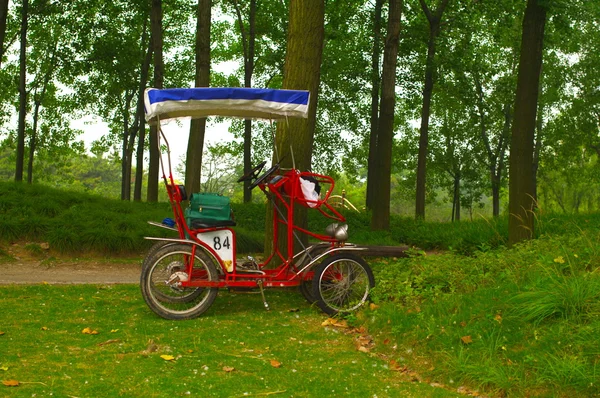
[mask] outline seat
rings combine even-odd
[[[189,219],[188,222],[188,226],[192,229],[202,229],[218,227],[229,227],[236,226],[235,221],[231,220],[222,220],[200,219]]]

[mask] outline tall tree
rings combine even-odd
[[[162,0],[152,0],[150,15],[151,23],[151,37],[153,48],[154,78],[154,88],[163,88],[163,73],[164,69],[163,60],[162,16]],[[149,151],[150,153],[149,160],[147,192],[147,202],[156,202],[158,198],[159,160],[158,133],[158,126],[152,126],[150,130],[149,145]]]
[[[437,8],[432,12],[424,0],[419,0],[424,13],[429,23],[429,36],[427,54],[425,69],[425,76],[423,92],[423,103],[422,108],[417,171],[416,200],[416,218],[425,219],[426,168],[427,158],[428,155],[429,123],[434,83],[435,63],[436,41],[440,33],[441,22],[443,13],[449,1],[450,0],[441,0]]]
[[[377,195],[373,195],[371,227],[374,230],[384,230],[389,229],[391,183],[391,168],[394,131],[394,120],[396,76],[397,60],[402,4],[402,0],[390,0],[389,7],[388,22],[384,53],[381,87],[381,102],[378,123],[376,148],[377,152],[376,161],[375,185],[378,189]]]
[[[509,244],[514,244],[533,237],[534,229],[534,210],[535,180],[533,172],[534,138],[536,123],[536,116],[540,77],[542,64],[544,32],[546,19],[546,8],[540,0],[528,0],[523,21],[521,48],[517,82],[517,88],[512,129],[511,150],[509,166],[510,170],[509,189]]]
[[[371,65],[372,69],[371,74],[371,80],[372,84],[371,91],[371,107],[370,126],[367,182],[366,205],[367,209],[372,209],[373,197],[376,191],[375,187],[377,155],[377,144],[379,120],[379,109],[380,87],[381,78],[380,71],[381,43],[381,22],[382,16],[383,0],[376,0],[373,15],[373,45]]]
[[[315,131],[317,106],[324,35],[324,0],[290,0],[289,7],[289,19],[287,49],[284,68],[283,89],[291,89],[308,90],[310,94],[310,99],[307,119],[287,119],[277,123],[275,142],[277,150],[273,157],[273,163],[281,161],[281,168],[290,168],[294,166],[299,170],[310,170],[314,135]],[[294,223],[305,228],[307,223],[306,211],[294,214]],[[272,246],[272,237],[273,233],[271,223],[267,220],[266,245],[268,251]],[[289,153],[293,150],[293,156],[283,156]],[[280,239],[280,243],[285,244],[285,239]],[[276,153],[283,158],[278,159]]]
[[[210,39],[211,17],[211,0],[198,0],[197,13],[195,47],[195,87],[208,87],[210,82]],[[193,119],[190,124],[190,128],[186,160],[185,184],[188,193],[200,191],[200,182],[202,166],[202,158],[204,143],[206,124],[206,118],[200,119]]]
[[[19,182],[23,181],[25,143],[26,123],[27,101],[26,73],[27,45],[28,13],[29,0],[23,0],[21,11],[20,53],[19,101],[18,132],[18,137],[16,158],[15,181]]]
[[[4,56],[5,48],[4,42],[5,38],[6,31],[7,25],[7,20],[9,5],[9,0],[0,0],[0,66],[2,61],[2,57]]]
[[[248,24],[247,31],[243,21],[241,9],[237,0],[233,0],[242,42],[244,67],[244,87],[252,87],[252,77],[254,69],[255,59],[255,39],[256,35],[255,26],[257,5],[256,0],[250,0],[250,5],[248,17]],[[252,120],[247,118],[244,122],[244,174],[249,173],[252,168],[251,160],[252,126]],[[244,203],[249,203],[252,199],[252,192],[249,188],[251,181],[247,179],[244,183]]]
[[[143,174],[144,166],[144,152],[146,133],[146,125],[144,115],[144,90],[147,84],[150,65],[152,61],[152,41],[150,40],[147,45],[148,46],[141,70],[140,83],[140,89],[138,95],[138,109],[139,121],[137,134],[138,138],[136,154],[136,165],[135,176],[134,195],[133,197],[134,201],[141,201],[142,197]]]

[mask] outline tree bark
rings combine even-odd
[[[234,4],[238,20],[238,25],[240,29],[243,50],[244,68],[244,87],[251,87],[253,73],[255,60],[255,28],[256,6],[256,0],[251,0],[248,20],[248,34],[246,31],[238,1],[234,0]],[[246,119],[244,123],[244,174],[248,174],[252,170],[251,155],[252,123],[251,119]],[[243,199],[245,204],[252,201],[252,192],[249,187],[252,181],[248,180],[244,182],[244,194]]]
[[[134,201],[141,201],[144,163],[144,148],[146,127],[144,113],[144,91],[148,81],[150,65],[152,61],[152,40],[148,40],[145,58],[143,62],[141,70],[140,83],[138,95],[138,105],[137,112],[139,116],[139,124],[137,125],[138,133],[138,143],[136,153],[136,169],[135,176],[134,193],[133,197]]]
[[[416,195],[416,209],[415,214],[417,219],[425,219],[426,186],[426,165],[428,153],[428,132],[431,102],[434,84],[436,40],[440,32],[441,17],[447,5],[449,0],[442,0],[435,12],[431,12],[424,0],[420,0],[421,6],[429,22],[429,37],[425,73],[425,77],[423,93],[423,104],[422,108],[418,157]]]
[[[310,94],[310,99],[307,119],[292,118],[277,122],[275,143],[280,159],[274,153],[273,164],[281,161],[280,166],[285,169],[292,168],[294,159],[296,168],[303,171],[310,169],[316,120],[317,103],[324,37],[324,0],[291,0],[289,4],[289,20],[287,46],[284,70],[283,89],[309,90]],[[269,253],[273,246],[272,209],[268,206],[265,239],[265,250]],[[294,224],[306,229],[307,221],[305,209],[298,206],[298,211],[294,213]],[[280,250],[285,254],[288,250],[285,238],[279,235]]]
[[[26,76],[26,59],[28,12],[29,0],[23,0],[21,11],[20,54],[20,66],[19,89],[19,106],[18,129],[16,161],[15,176],[15,181],[22,182],[23,178],[24,164],[25,138],[26,122],[25,123],[27,103]]]
[[[7,18],[9,6],[9,0],[0,0],[0,66],[2,61],[5,50],[4,42],[5,38],[7,23]]]
[[[211,0],[199,0],[197,10],[196,38],[195,45],[195,60],[196,64],[195,81],[195,87],[208,87],[210,82],[210,44],[211,10]],[[185,185],[188,193],[199,192],[201,179],[202,159],[204,144],[206,125],[206,118],[200,119],[193,119],[190,124],[190,128],[186,158],[186,166]]]
[[[376,0],[374,12],[373,27],[373,40],[372,63],[371,79],[372,83],[371,94],[371,117],[370,124],[369,147],[368,159],[367,182],[366,205],[367,209],[372,209],[373,197],[375,193],[377,142],[379,119],[379,109],[380,87],[381,80],[380,69],[381,43],[381,24],[383,0]]]
[[[151,23],[151,38],[153,45],[154,75],[154,88],[163,88],[163,72],[164,68],[163,61],[162,17],[162,0],[152,0],[150,15]],[[149,164],[148,171],[147,202],[158,202],[158,197],[159,167],[160,167],[158,135],[158,126],[151,126],[150,130],[149,145]]]
[[[371,230],[385,230],[389,229],[391,186],[391,165],[394,129],[395,88],[397,60],[402,4],[402,0],[390,0],[387,32],[384,53],[382,77],[380,113],[376,147],[377,151],[375,177],[374,182],[378,189],[377,195],[373,195],[371,226]]]
[[[533,212],[534,204],[535,180],[532,170],[536,116],[543,51],[543,42],[546,17],[546,8],[540,5],[538,0],[528,0],[523,22],[523,29],[514,116],[511,145],[509,192],[509,246],[534,237],[534,216]]]

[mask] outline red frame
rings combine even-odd
[[[168,142],[159,128],[159,134],[165,141],[167,147],[169,172],[167,177],[161,155],[161,166],[165,185],[174,216],[179,237],[178,241],[185,240],[192,243],[192,254],[187,265],[190,280],[181,282],[182,287],[257,287],[260,283],[265,287],[283,287],[298,286],[303,279],[312,280],[312,271],[304,269],[299,270],[294,263],[293,243],[295,232],[303,233],[319,240],[330,244],[330,248],[341,247],[345,244],[330,236],[311,232],[294,224],[294,210],[297,205],[315,208],[326,217],[339,222],[347,220],[327,202],[335,186],[334,181],[331,177],[309,172],[301,172],[295,169],[271,177],[265,182],[257,186],[268,195],[270,193],[276,204],[282,207],[286,219],[282,218],[274,205],[273,214],[274,250],[264,262],[258,264],[258,269],[262,273],[251,273],[238,271],[236,261],[236,235],[234,230],[228,227],[218,227],[190,229],[186,222],[181,203],[184,198],[172,175]],[[214,249],[197,238],[197,234],[228,229],[233,235],[233,272],[227,272],[226,266]],[[221,268],[218,281],[202,281],[203,271],[192,271],[195,251],[200,247],[211,255]],[[304,198],[299,181],[303,177],[311,177],[321,185],[322,189],[327,187],[326,193],[316,201]],[[280,225],[287,229],[287,251],[285,255],[278,249],[278,232]],[[281,260],[281,264],[273,269],[264,268],[277,256]]]

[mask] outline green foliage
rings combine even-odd
[[[591,396],[600,393],[596,370],[599,339],[600,254],[597,249],[600,236],[597,227],[569,231],[564,235],[545,235],[536,240],[508,249],[501,247],[467,257],[453,253],[438,255],[418,255],[395,261],[380,261],[373,264],[377,281],[372,297],[381,307],[371,320],[375,327],[389,331],[398,344],[398,351],[411,354],[400,359],[409,366],[422,366],[416,358],[427,357],[436,367],[426,372],[443,383],[466,383],[500,395],[521,396],[535,395],[544,396]]]

